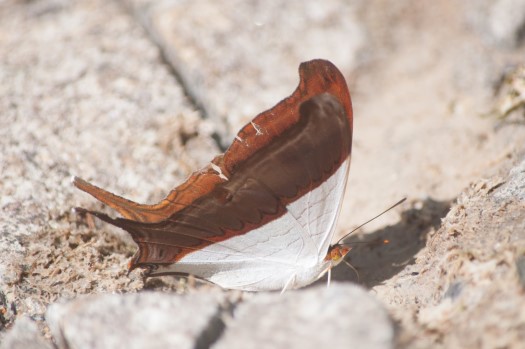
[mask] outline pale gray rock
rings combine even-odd
[[[525,202],[525,160],[524,160],[510,170],[509,175],[505,180],[497,184],[498,188],[494,190],[494,196],[497,202],[513,200]]]
[[[333,284],[327,289],[324,284],[305,290],[286,292],[283,296],[276,293],[268,294],[258,294],[238,306],[224,334],[213,347],[214,349],[257,348],[304,348],[392,348],[394,344],[394,330],[392,322],[383,306],[363,288],[352,284]]]
[[[488,0],[481,1],[477,0],[467,2],[467,20],[482,36],[485,41],[500,47],[512,48],[516,48],[522,43],[525,32],[525,0],[500,0],[496,1]]]
[[[137,294],[88,296],[65,304],[54,304],[48,308],[46,319],[59,348],[77,349],[94,348],[176,348],[180,349],[204,347],[215,339],[222,330],[222,323],[219,317],[222,304],[221,298],[212,294],[196,294],[188,296],[146,292]]]
[[[26,316],[23,316],[17,319],[13,327],[3,338],[0,345],[0,349],[50,349],[53,347],[42,336],[35,321]]]
[[[224,2],[209,0],[195,2],[181,1],[162,2],[147,0],[126,0],[134,10],[156,42],[160,45],[167,60],[174,67],[188,92],[210,118],[216,121],[216,128],[225,138],[224,145],[228,145],[240,127],[259,113],[269,108],[292,93],[299,81],[297,69],[300,62],[318,58],[329,59],[346,74],[359,64],[359,54],[366,44],[366,34],[358,17],[357,3],[340,0],[331,0],[320,3],[296,0],[264,2],[239,0]]]

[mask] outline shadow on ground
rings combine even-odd
[[[365,235],[356,235],[346,239],[352,248],[346,259],[359,273],[359,280],[356,272],[343,263],[332,271],[332,281],[350,281],[358,283],[368,288],[372,288],[402,271],[406,266],[414,263],[416,254],[425,246],[428,234],[433,230],[439,229],[442,220],[450,209],[450,201],[436,201],[430,198],[425,200],[419,208],[413,208],[403,212],[401,221],[397,224]],[[326,282],[325,277],[318,282]]]

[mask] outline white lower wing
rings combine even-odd
[[[276,290],[283,289],[284,285],[293,278],[297,272],[293,267],[276,262],[260,261],[248,259],[244,260],[214,262],[213,264],[182,261],[170,266],[165,269],[165,267],[160,268],[158,272],[169,271],[173,271],[195,275],[200,278],[214,283],[224,288],[231,289],[239,289],[249,291]]]
[[[301,227],[292,215],[286,214],[267,224],[242,235],[211,245],[185,256],[179,261],[173,264],[160,267],[151,275],[176,272],[191,274],[227,288],[257,291],[282,289],[296,274],[304,274],[304,269],[312,269],[313,275],[317,265],[317,248],[306,236]],[[317,275],[310,276],[313,282]]]
[[[310,242],[316,246],[316,253],[319,263],[325,258],[334,233],[346,185],[350,162],[349,156],[341,165],[336,172],[318,187],[291,204],[286,208],[301,226],[306,235],[304,238],[310,240]]]
[[[211,264],[225,261],[230,262],[251,260],[272,262],[276,262],[291,266],[302,265],[309,259],[314,263],[317,248],[308,238],[298,223],[291,214],[286,214],[270,222],[245,234],[236,236],[231,238],[205,247],[182,258],[177,264],[184,263],[202,263],[207,262]]]
[[[188,273],[217,284],[224,288],[248,290],[249,291],[276,290],[283,289],[287,284],[292,288],[305,285],[315,281],[320,272],[316,246],[292,214],[288,213],[267,224],[242,235],[211,245],[185,256],[176,263],[159,267],[152,275],[166,273]],[[297,201],[305,200],[305,195]]]

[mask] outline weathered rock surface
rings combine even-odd
[[[433,346],[438,342],[445,348],[494,347],[520,348],[525,342],[525,299],[523,295],[524,288],[520,278],[520,263],[525,253],[525,214],[523,196],[525,185],[525,156],[521,154],[519,162],[512,167],[500,169],[500,173],[489,178],[476,181],[464,192],[460,194],[456,202],[442,222],[440,229],[427,235],[426,246],[404,270],[374,289],[380,299],[389,300],[388,306],[394,318],[400,320],[402,331],[400,342],[405,346]]]
[[[201,293],[189,295],[166,294],[155,292],[121,295],[106,295],[88,296],[64,303],[56,303],[50,306],[46,314],[46,321],[59,348],[77,349],[122,347],[131,348],[209,348],[244,348],[248,347],[269,348],[306,348],[360,346],[371,348],[392,348],[394,344],[394,326],[383,306],[364,289],[355,285],[334,283],[328,290],[324,284],[304,290],[288,292],[283,295],[276,293],[249,294],[235,306],[227,302],[221,293]]]
[[[324,284],[304,290],[288,292],[283,295],[275,294],[258,294],[238,305],[233,314],[233,319],[229,320],[224,334],[212,348],[216,349],[257,348],[338,348],[394,348],[394,326],[383,306],[364,289],[355,285],[334,283],[328,289]]]
[[[40,330],[35,322],[26,316],[21,316],[16,321],[13,327],[5,337],[1,338],[0,349],[51,349],[52,345],[43,338]]]
[[[360,63],[359,55],[366,42],[365,31],[357,17],[357,6],[350,2],[335,0],[325,1],[321,4],[311,3],[307,4],[299,0],[262,3],[255,1],[233,1],[218,3],[212,0],[201,1],[197,4],[184,1],[172,1],[160,3],[156,1],[128,0],[130,4],[147,29],[163,49],[166,57],[175,68],[190,94],[214,121],[221,133],[225,147],[229,144],[241,125],[247,123],[256,115],[292,93],[298,82],[297,63],[316,58],[329,59],[345,72],[351,71]]]
[[[64,304],[56,303],[50,306],[46,314],[46,320],[52,334],[60,349],[135,348],[206,348],[222,332],[222,323],[221,316],[224,299],[221,295],[203,293],[185,296],[174,294],[164,294],[156,292],[144,292],[144,293],[121,295],[117,294],[107,295],[86,296]]]
[[[525,37],[525,0],[496,0],[498,1],[484,0],[481,1],[475,0],[473,1],[467,1],[466,5],[471,10],[466,12],[466,17],[468,21],[481,35],[485,42],[499,48],[510,49],[519,47],[522,44]]]

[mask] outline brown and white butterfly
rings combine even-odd
[[[226,152],[215,157],[208,166],[194,173],[184,182],[171,191],[165,199],[154,205],[138,204],[101,189],[79,178],[74,179],[75,185],[117,211],[124,218],[113,218],[103,213],[77,208],[79,212],[89,213],[130,233],[139,248],[129,265],[130,269],[147,267],[151,276],[169,274],[190,274],[227,288],[253,291],[290,289],[305,286],[316,280],[344,257],[349,249],[339,244],[331,245],[348,175],[351,155],[353,119],[350,95],[343,74],[327,60],[312,60],[299,66],[300,82],[293,94],[270,109],[258,115],[240,131]]]

